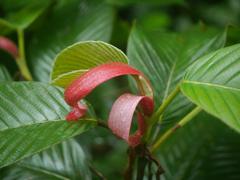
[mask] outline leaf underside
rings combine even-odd
[[[65,49],[56,57],[55,62],[53,67],[51,79],[53,84],[65,87],[68,85],[77,77],[90,69],[99,65],[111,62],[120,62],[127,63],[127,58],[123,52],[117,48],[109,44],[105,43],[101,41],[87,41],[83,42],[77,43]]]

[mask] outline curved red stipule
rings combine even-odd
[[[18,57],[18,49],[14,42],[7,38],[2,36],[0,36],[0,49],[2,49],[10,54],[13,58],[17,59]]]
[[[118,62],[111,62],[113,63],[104,64],[91,69],[72,82],[66,89],[64,94],[65,100],[69,105],[73,107],[73,112],[69,112],[71,113],[65,118],[68,120],[76,120],[83,116],[85,114],[83,106],[79,107],[79,101],[89,94],[94,89],[99,85],[113,78],[124,75],[136,75],[145,78],[141,72],[126,64]]]
[[[130,146],[134,147],[140,144],[141,139],[145,131],[146,126],[144,120],[144,116],[149,116],[153,113],[154,105],[153,101],[150,97],[144,96],[140,96],[129,94],[128,93],[122,95],[115,101],[113,105],[109,116],[108,125],[109,127],[115,135],[125,140]],[[138,130],[132,135],[130,135],[130,131],[132,123],[133,115],[139,103],[144,113],[143,114],[139,113],[138,114]],[[141,104],[144,101],[147,103]]]

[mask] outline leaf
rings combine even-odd
[[[126,93],[122,95],[114,102],[114,103],[111,110],[110,115],[109,113],[108,125],[114,134],[123,139],[131,146],[134,147],[140,144],[141,140],[142,137],[145,132],[146,126],[144,119],[145,116],[150,116],[153,112],[154,108],[154,104],[153,99],[147,96],[138,96],[127,93]],[[134,113],[136,109],[138,104],[141,104],[141,107],[143,112],[138,113],[138,128],[136,132],[132,135],[130,135],[130,132],[132,124]]]
[[[35,155],[29,158],[23,160],[15,165],[11,166],[2,178],[3,180],[20,179],[64,179],[68,180],[73,179],[91,179],[91,174],[88,167],[86,156],[80,145],[74,140],[70,138],[70,140],[62,142],[61,144],[53,146],[53,147]]]
[[[99,65],[110,62],[120,62],[127,63],[127,58],[123,52],[115,47],[109,44],[99,41],[86,41],[84,42],[77,43],[67,48],[60,52],[56,58],[54,63],[51,77],[52,83],[56,85],[65,87],[71,83],[74,79],[87,71],[92,68]]]
[[[39,152],[47,148],[68,138],[84,132],[95,125],[95,120],[88,118],[83,119],[77,123],[67,123],[64,117],[70,109],[63,100],[63,93],[61,89],[48,85],[40,83],[25,83],[5,83],[4,85],[0,85],[0,100],[1,104],[0,113],[0,167],[9,165],[16,161],[33,154],[34,153]]]
[[[0,65],[0,83],[3,82],[7,81],[11,81],[12,79],[9,73],[5,67],[6,66]]]
[[[159,155],[161,164],[165,170],[164,179],[169,180],[211,180],[216,179],[220,180],[231,179],[240,179],[240,172],[239,174],[240,163],[239,149],[240,149],[239,135],[233,131],[216,119],[204,113],[199,115],[196,119],[193,119],[190,123],[176,131],[160,148],[158,154]]]
[[[182,0],[147,0],[149,1],[143,0],[123,0],[119,1],[115,0],[105,0],[109,3],[114,5],[123,6],[136,5],[134,6],[141,4],[146,5],[146,4],[150,5],[148,4],[161,5],[171,5],[178,4],[182,4],[185,2]]]
[[[32,0],[26,0],[22,1],[16,0],[3,0],[5,1],[0,1],[0,5],[4,12],[13,12],[23,8],[30,4],[32,3],[30,2],[34,3],[33,2]],[[42,0],[44,1],[46,0]]]
[[[204,109],[204,110],[217,117],[231,127],[239,132],[240,130],[240,109],[239,111],[240,103],[240,44],[230,46],[219,50],[209,54],[201,58],[189,68],[184,78],[184,80],[181,86],[182,92],[193,102]]]
[[[45,1],[47,0],[43,1],[36,1],[32,2],[26,6],[24,6],[19,10],[9,13],[5,18],[1,18],[0,21],[0,30],[1,28],[0,34],[5,34],[12,30],[20,29],[24,29],[26,28],[40,16],[40,15],[48,6],[50,1]]]
[[[175,34],[177,33],[167,33],[159,31],[151,32],[142,31],[138,26],[132,29],[129,40],[127,53],[130,65],[132,65],[143,72],[150,80],[154,90],[155,101],[157,106],[164,101],[171,91],[173,90],[183,77],[186,69],[201,56],[209,52],[224,46],[226,37],[226,32],[218,33],[210,29],[208,30],[202,27],[195,27],[183,33]],[[164,114],[164,124],[173,122],[177,117],[181,116],[191,109],[192,105],[186,98],[179,94],[176,99],[171,104]]]
[[[113,19],[113,10],[100,1],[69,0],[67,1],[57,1],[53,9],[48,15],[43,23],[39,25],[39,29],[35,31],[32,37],[27,45],[27,55],[34,79],[41,81],[48,82],[50,78],[49,76],[51,72],[53,62],[56,56],[61,50],[74,43],[81,41],[92,40],[96,40],[109,41],[111,35]]]

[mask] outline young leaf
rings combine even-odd
[[[182,91],[191,101],[195,103],[206,111],[220,119],[228,125],[239,132],[240,132],[240,69],[240,44],[239,44],[224,48],[209,54],[201,58],[189,68],[185,76],[181,86]]]
[[[69,0],[67,1],[57,1],[53,9],[45,19],[43,23],[39,25],[39,29],[35,31],[28,43],[26,49],[26,53],[29,64],[31,68],[34,79],[41,81],[48,82],[50,78],[50,75],[54,59],[59,52],[63,49],[72,44],[81,41],[92,40],[96,40],[109,41],[111,34],[113,19],[113,11],[111,7],[107,6],[102,1],[94,0],[89,1],[81,0]]]
[[[0,100],[1,104],[0,113],[1,114],[0,119],[0,167],[14,163],[16,161],[40,151],[49,147],[52,145],[60,142],[67,138],[77,135],[95,126],[95,121],[87,117],[80,122],[71,123],[67,122],[64,117],[69,109],[63,99],[63,94],[62,90],[53,86],[47,85],[40,83],[29,83],[5,83],[0,85]]]
[[[138,145],[141,141],[141,137],[142,137],[145,131],[146,125],[144,121],[144,116],[149,116],[153,113],[154,105],[153,101],[150,97],[144,96],[138,96],[126,93],[126,94],[121,95],[114,103],[111,110],[108,121],[108,125],[109,127],[113,132],[115,134],[119,137],[125,140],[129,145],[134,147],[134,146]],[[138,115],[138,130],[132,135],[130,135],[130,131],[132,124],[133,116],[137,106],[140,102],[143,113],[144,111],[144,115],[139,112]]]
[[[111,62],[113,63],[104,64],[91,69],[73,81],[66,89],[64,94],[65,98],[65,100],[69,105],[73,107],[73,110],[68,114],[67,119],[68,120],[77,120],[85,114],[86,108],[84,105],[79,102],[82,99],[90,93],[99,85],[113,78],[124,75],[133,75],[137,76],[136,78],[144,80],[145,78],[145,87],[149,87],[146,90],[142,88],[142,84],[140,82],[139,84],[140,94],[145,95],[147,94],[149,89],[151,92],[151,88],[147,80],[142,73],[128,65],[123,63]],[[152,99],[152,92],[150,96]]]
[[[25,159],[14,165],[9,167],[9,169],[4,174],[1,178],[4,179],[51,179],[82,179],[86,180],[91,179],[91,175],[85,153],[83,151],[80,145],[74,140],[70,138],[70,140],[62,142],[61,144],[53,146],[53,147],[42,152]]]
[[[122,51],[115,47],[109,44],[99,41],[86,41],[77,43],[65,49],[59,53],[55,60],[51,76],[52,83],[60,86],[65,87],[71,83],[75,78],[84,73],[90,69],[96,66],[110,62],[120,62],[127,63],[127,57]]]
[[[164,101],[169,94],[173,90],[183,77],[186,69],[201,56],[207,53],[218,49],[224,46],[226,37],[226,32],[219,33],[210,29],[198,27],[193,28],[183,33],[178,34],[161,32],[162,31],[148,32],[143,31],[137,25],[132,31],[129,38],[127,54],[129,59],[129,63],[144,73],[150,80],[154,90],[155,100],[157,105]],[[164,114],[164,123],[171,123],[174,118],[184,115],[193,105],[183,96],[179,95],[171,104]]]

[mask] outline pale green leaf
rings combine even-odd
[[[68,112],[69,108],[64,101],[62,89],[56,88],[56,87],[40,83],[30,83],[7,83],[0,85],[0,100],[1,104],[0,111],[0,167],[11,164],[18,160],[45,149],[70,137],[74,136],[83,132],[94,126],[95,126],[95,120],[88,118],[83,119],[77,122],[68,122],[65,120],[65,116]]]
[[[109,44],[99,41],[86,41],[84,42],[77,43],[67,48],[60,52],[56,58],[53,68],[52,73],[51,79],[53,84],[65,87],[67,85],[72,82],[75,78],[83,73],[96,66],[109,62],[120,62],[127,63],[127,57],[122,51],[115,47]]]
[[[219,50],[202,57],[188,69],[187,73],[181,86],[182,91],[189,99],[202,108],[211,114],[217,117],[230,126],[239,132],[240,130],[240,68],[240,44],[230,46]]]

